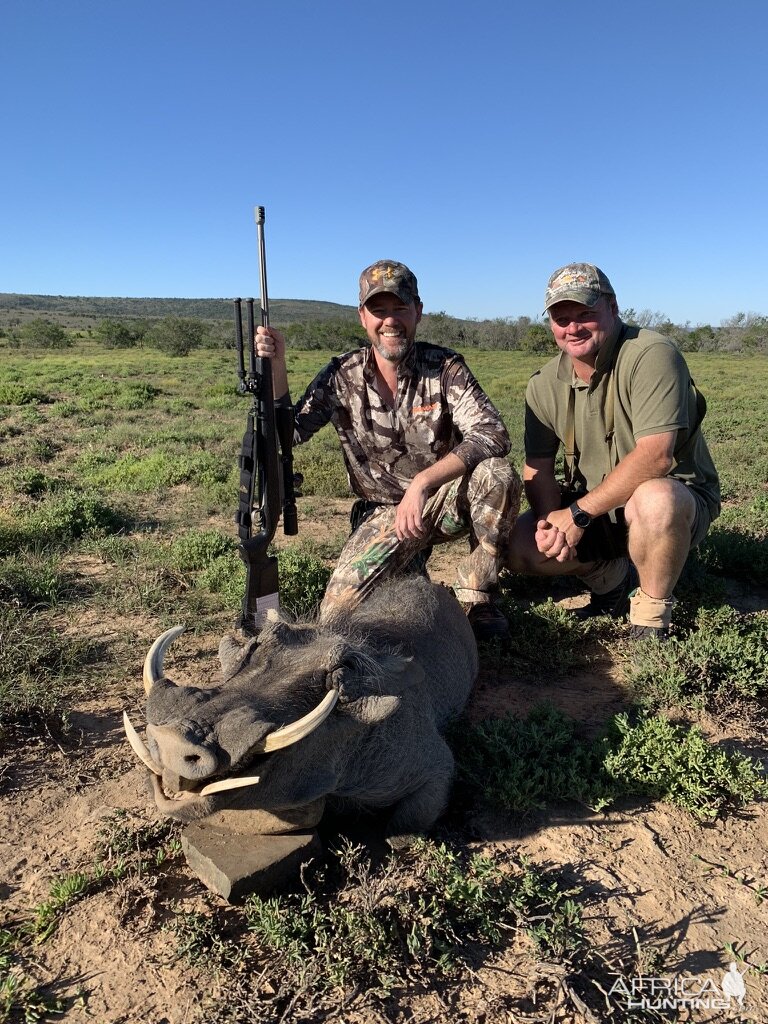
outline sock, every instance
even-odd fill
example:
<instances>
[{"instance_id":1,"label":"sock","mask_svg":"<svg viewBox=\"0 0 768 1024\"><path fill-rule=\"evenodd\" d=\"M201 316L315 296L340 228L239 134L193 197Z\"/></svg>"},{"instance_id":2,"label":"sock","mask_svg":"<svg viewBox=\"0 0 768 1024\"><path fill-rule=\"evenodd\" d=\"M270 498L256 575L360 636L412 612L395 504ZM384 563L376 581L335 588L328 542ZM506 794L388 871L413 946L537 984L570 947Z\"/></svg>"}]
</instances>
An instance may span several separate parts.
<instances>
[{"instance_id":1,"label":"sock","mask_svg":"<svg viewBox=\"0 0 768 1024\"><path fill-rule=\"evenodd\" d=\"M673 596L663 599L653 598L646 594L638 587L630 596L630 624L647 627L664 628L669 628L671 622L672 610L676 602Z\"/></svg>"}]
</instances>

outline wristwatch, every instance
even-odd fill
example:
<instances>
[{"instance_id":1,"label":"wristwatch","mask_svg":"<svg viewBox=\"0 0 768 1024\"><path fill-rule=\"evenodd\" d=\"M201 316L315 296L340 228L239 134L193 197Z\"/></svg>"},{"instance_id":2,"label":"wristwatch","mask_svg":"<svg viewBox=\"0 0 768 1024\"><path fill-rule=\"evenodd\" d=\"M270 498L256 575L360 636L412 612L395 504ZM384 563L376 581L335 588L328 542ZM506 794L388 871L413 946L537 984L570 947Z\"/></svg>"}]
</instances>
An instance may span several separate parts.
<instances>
[{"instance_id":1,"label":"wristwatch","mask_svg":"<svg viewBox=\"0 0 768 1024\"><path fill-rule=\"evenodd\" d=\"M590 524L592 520L592 516L581 508L575 501L569 507L573 520L574 524L581 529L586 529Z\"/></svg>"}]
</instances>

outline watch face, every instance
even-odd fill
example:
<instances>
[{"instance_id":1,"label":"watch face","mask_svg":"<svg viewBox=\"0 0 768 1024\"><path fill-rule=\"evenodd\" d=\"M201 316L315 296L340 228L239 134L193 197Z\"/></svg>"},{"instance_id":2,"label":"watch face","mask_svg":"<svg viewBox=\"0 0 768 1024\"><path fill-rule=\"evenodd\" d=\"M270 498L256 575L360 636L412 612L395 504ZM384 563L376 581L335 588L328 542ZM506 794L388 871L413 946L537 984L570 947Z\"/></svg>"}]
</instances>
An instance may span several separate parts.
<instances>
[{"instance_id":1,"label":"watch face","mask_svg":"<svg viewBox=\"0 0 768 1024\"><path fill-rule=\"evenodd\" d=\"M583 529L590 525L591 519L590 515L578 507L578 506L575 502L570 508L573 520L576 526Z\"/></svg>"}]
</instances>

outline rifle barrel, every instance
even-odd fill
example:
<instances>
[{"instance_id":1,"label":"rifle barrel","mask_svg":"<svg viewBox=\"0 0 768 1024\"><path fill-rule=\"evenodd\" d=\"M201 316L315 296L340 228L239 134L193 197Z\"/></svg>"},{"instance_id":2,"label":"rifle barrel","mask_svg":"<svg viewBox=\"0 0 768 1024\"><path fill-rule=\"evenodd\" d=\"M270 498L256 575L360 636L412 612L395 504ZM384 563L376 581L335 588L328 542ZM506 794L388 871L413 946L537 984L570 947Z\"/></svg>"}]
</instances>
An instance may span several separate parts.
<instances>
[{"instance_id":1,"label":"rifle barrel","mask_svg":"<svg viewBox=\"0 0 768 1024\"><path fill-rule=\"evenodd\" d=\"M269 308L267 287L266 264L265 242L264 235L265 213L265 208L261 206L255 207L255 217L257 228L259 255L260 295L262 326L269 327Z\"/></svg>"}]
</instances>

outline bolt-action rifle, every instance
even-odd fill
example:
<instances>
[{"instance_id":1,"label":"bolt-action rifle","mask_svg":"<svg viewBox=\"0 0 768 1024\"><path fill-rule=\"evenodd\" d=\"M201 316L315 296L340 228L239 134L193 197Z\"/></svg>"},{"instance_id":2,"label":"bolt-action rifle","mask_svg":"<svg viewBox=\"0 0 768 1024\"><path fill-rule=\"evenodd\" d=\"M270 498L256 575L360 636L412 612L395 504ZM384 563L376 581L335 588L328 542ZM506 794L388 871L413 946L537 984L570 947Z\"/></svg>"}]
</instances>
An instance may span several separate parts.
<instances>
[{"instance_id":1,"label":"bolt-action rifle","mask_svg":"<svg viewBox=\"0 0 768 1024\"><path fill-rule=\"evenodd\" d=\"M246 586L242 605L241 628L247 633L256 633L263 623L268 609L279 608L278 559L267 552L276 531L281 508L284 533L290 537L298 532L292 457L294 419L293 410L287 397L275 404L273 393L272 370L270 358L256 358L254 346L255 323L253 298L245 300L249 359L246 371L242 310L242 299L234 299L236 344L238 355L239 392L253 396L253 405L249 412L239 460L240 473L239 504L235 518L239 531L239 554L246 566ZM259 254L261 324L269 327L269 314L264 237L264 207L255 207Z\"/></svg>"}]
</instances>

